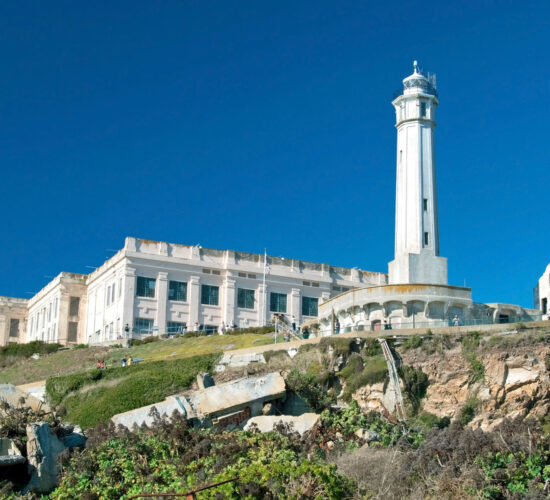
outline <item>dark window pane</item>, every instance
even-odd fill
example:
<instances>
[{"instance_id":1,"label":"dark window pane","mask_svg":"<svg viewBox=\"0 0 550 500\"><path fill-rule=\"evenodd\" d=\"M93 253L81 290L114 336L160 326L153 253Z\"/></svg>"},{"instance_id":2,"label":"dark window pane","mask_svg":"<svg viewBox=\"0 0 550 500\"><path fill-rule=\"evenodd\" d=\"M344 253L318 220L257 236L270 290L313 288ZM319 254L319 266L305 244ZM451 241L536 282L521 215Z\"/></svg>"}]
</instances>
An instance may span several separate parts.
<instances>
[{"instance_id":1,"label":"dark window pane","mask_svg":"<svg viewBox=\"0 0 550 500\"><path fill-rule=\"evenodd\" d=\"M169 334L175 334L184 333L184 329L186 329L186 323L184 322L173 322L169 321L171 322L167 322L167 329L166 333Z\"/></svg>"},{"instance_id":2,"label":"dark window pane","mask_svg":"<svg viewBox=\"0 0 550 500\"><path fill-rule=\"evenodd\" d=\"M238 307L248 309L254 309L255 295L254 290L244 289L238 288Z\"/></svg>"},{"instance_id":3,"label":"dark window pane","mask_svg":"<svg viewBox=\"0 0 550 500\"><path fill-rule=\"evenodd\" d=\"M287 294L273 293L273 291L270 295L270 311L273 312L286 313L287 307Z\"/></svg>"},{"instance_id":4,"label":"dark window pane","mask_svg":"<svg viewBox=\"0 0 550 500\"><path fill-rule=\"evenodd\" d=\"M302 315L307 316L318 316L318 298L302 297Z\"/></svg>"},{"instance_id":5,"label":"dark window pane","mask_svg":"<svg viewBox=\"0 0 550 500\"><path fill-rule=\"evenodd\" d=\"M219 287L215 286L205 285L201 285L201 304L206 305L218 305L219 299Z\"/></svg>"},{"instance_id":6,"label":"dark window pane","mask_svg":"<svg viewBox=\"0 0 550 500\"><path fill-rule=\"evenodd\" d=\"M10 319L9 336L10 337L18 337L19 333L19 319Z\"/></svg>"},{"instance_id":7,"label":"dark window pane","mask_svg":"<svg viewBox=\"0 0 550 500\"><path fill-rule=\"evenodd\" d=\"M148 334L152 332L153 326L153 320L151 319L139 318L135 318L134 326L134 330L136 333L143 334Z\"/></svg>"},{"instance_id":8,"label":"dark window pane","mask_svg":"<svg viewBox=\"0 0 550 500\"><path fill-rule=\"evenodd\" d=\"M78 297L72 297L71 295L70 299L69 308L69 315L72 316L78 316L79 312L79 308L80 298Z\"/></svg>"},{"instance_id":9,"label":"dark window pane","mask_svg":"<svg viewBox=\"0 0 550 500\"><path fill-rule=\"evenodd\" d=\"M71 342L76 342L77 340L77 336L78 322L73 322L69 321L68 324L68 341Z\"/></svg>"},{"instance_id":10,"label":"dark window pane","mask_svg":"<svg viewBox=\"0 0 550 500\"><path fill-rule=\"evenodd\" d=\"M180 301L187 301L187 282L170 281L169 284L169 297L168 295L169 300Z\"/></svg>"},{"instance_id":11,"label":"dark window pane","mask_svg":"<svg viewBox=\"0 0 550 500\"><path fill-rule=\"evenodd\" d=\"M155 289L156 281L154 278L138 277L137 276L136 296L140 297L155 298Z\"/></svg>"}]
</instances>

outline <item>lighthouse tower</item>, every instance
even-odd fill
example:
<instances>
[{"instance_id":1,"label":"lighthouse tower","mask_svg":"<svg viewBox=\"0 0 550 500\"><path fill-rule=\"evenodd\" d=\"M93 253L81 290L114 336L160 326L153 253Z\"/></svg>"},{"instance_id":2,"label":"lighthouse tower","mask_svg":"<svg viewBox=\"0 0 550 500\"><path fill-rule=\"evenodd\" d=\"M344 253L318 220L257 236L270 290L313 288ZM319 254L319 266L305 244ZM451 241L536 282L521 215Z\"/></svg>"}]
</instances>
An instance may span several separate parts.
<instances>
[{"instance_id":1,"label":"lighthouse tower","mask_svg":"<svg viewBox=\"0 0 550 500\"><path fill-rule=\"evenodd\" d=\"M397 146L395 249L394 260L389 263L389 284L421 283L426 284L447 284L447 259L439 256L439 245L434 146L435 114L438 100L434 77L422 75L415 60L413 74L403 80L403 92L392 102L396 112Z\"/></svg>"}]
</instances>

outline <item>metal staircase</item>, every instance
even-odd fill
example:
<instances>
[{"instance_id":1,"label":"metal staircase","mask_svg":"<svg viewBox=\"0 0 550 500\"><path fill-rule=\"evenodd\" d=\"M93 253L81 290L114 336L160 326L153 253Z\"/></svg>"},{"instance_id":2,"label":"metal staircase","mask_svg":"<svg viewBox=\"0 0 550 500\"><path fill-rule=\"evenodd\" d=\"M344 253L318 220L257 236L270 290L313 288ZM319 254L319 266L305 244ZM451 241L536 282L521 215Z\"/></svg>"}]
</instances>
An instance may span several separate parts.
<instances>
[{"instance_id":1,"label":"metal staircase","mask_svg":"<svg viewBox=\"0 0 550 500\"><path fill-rule=\"evenodd\" d=\"M390 382L393 388L396 399L396 408L397 418L403 422L406 418L405 409L402 395L400 387L399 378L394 358L385 338L379 338L378 340L381 345L384 356L387 362Z\"/></svg>"}]
</instances>

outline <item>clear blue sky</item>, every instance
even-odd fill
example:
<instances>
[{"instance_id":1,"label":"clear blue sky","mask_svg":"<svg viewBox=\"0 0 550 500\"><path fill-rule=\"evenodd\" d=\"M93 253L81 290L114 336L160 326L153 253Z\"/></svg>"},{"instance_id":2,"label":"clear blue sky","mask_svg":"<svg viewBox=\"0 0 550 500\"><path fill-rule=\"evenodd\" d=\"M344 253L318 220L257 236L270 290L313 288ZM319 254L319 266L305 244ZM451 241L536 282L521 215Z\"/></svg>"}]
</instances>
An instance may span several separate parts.
<instances>
[{"instance_id":1,"label":"clear blue sky","mask_svg":"<svg viewBox=\"0 0 550 500\"><path fill-rule=\"evenodd\" d=\"M449 258L449 283L472 286L474 300L510 302L532 307L532 289L550 259L550 143L547 123L550 112L550 2L429 2L164 1L132 2L1 2L0 7L0 243L0 295L29 297L61 271L88 272L122 247L125 235L225 249L259 252L385 272L394 253L395 135L392 96L412 69L413 58L426 70L437 73L440 101L436 139L441 254Z\"/></svg>"}]
</instances>

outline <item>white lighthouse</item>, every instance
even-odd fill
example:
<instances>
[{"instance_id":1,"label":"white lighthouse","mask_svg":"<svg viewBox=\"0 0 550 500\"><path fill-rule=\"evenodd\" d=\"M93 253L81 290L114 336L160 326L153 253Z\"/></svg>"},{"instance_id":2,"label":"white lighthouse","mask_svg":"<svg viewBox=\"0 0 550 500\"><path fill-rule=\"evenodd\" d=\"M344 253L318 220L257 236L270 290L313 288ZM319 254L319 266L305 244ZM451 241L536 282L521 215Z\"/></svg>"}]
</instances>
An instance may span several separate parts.
<instances>
[{"instance_id":1,"label":"white lighthouse","mask_svg":"<svg viewBox=\"0 0 550 500\"><path fill-rule=\"evenodd\" d=\"M434 146L435 114L438 100L434 77L423 75L414 60L414 73L403 80L403 92L392 102L396 112L397 145L395 249L394 260L389 263L389 284L423 283L428 284L447 284L447 259L439 256L439 245Z\"/></svg>"}]
</instances>

